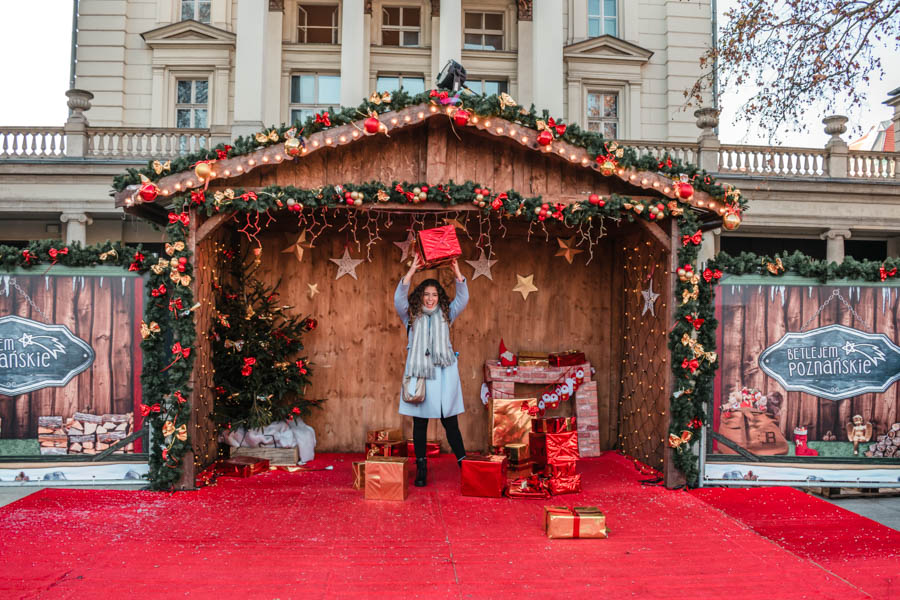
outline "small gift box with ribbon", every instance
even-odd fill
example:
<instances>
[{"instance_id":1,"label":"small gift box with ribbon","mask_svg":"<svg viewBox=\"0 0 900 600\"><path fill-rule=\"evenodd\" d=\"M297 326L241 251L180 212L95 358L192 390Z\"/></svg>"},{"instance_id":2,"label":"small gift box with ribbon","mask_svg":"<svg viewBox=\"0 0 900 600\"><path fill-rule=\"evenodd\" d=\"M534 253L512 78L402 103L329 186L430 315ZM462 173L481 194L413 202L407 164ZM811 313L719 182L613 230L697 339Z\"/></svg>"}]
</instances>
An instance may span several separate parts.
<instances>
[{"instance_id":1,"label":"small gift box with ribbon","mask_svg":"<svg viewBox=\"0 0 900 600\"><path fill-rule=\"evenodd\" d=\"M440 227L417 231L416 236L417 251L420 259L424 264L423 268L428 269L437 267L448 263L462 255L461 248L457 237L455 225L447 225Z\"/></svg>"},{"instance_id":2,"label":"small gift box with ribbon","mask_svg":"<svg viewBox=\"0 0 900 600\"><path fill-rule=\"evenodd\" d=\"M608 530L606 526L605 515L596 507L582 507L548 506L544 508L544 527L547 537L551 539L570 538L598 538L603 539L608 537Z\"/></svg>"},{"instance_id":3,"label":"small gift box with ribbon","mask_svg":"<svg viewBox=\"0 0 900 600\"><path fill-rule=\"evenodd\" d=\"M365 467L366 463L363 461L358 462L352 462L352 466L354 478L353 488L359 490L365 489Z\"/></svg>"},{"instance_id":4,"label":"small gift box with ribbon","mask_svg":"<svg viewBox=\"0 0 900 600\"><path fill-rule=\"evenodd\" d=\"M558 433L568 431L575 431L577 427L576 424L576 417L570 416L568 417L534 417L532 420L532 431L542 433Z\"/></svg>"},{"instance_id":5,"label":"small gift box with ribbon","mask_svg":"<svg viewBox=\"0 0 900 600\"><path fill-rule=\"evenodd\" d=\"M217 472L222 476L247 477L260 473L268 471L270 464L269 460L246 456L237 456L222 461L218 463Z\"/></svg>"},{"instance_id":6,"label":"small gift box with ribbon","mask_svg":"<svg viewBox=\"0 0 900 600\"><path fill-rule=\"evenodd\" d=\"M439 441L426 441L426 457L431 458L439 456L441 452ZM411 439L406 439L407 447L407 452L406 456L411 457L415 457L414 441Z\"/></svg>"},{"instance_id":7,"label":"small gift box with ribbon","mask_svg":"<svg viewBox=\"0 0 900 600\"><path fill-rule=\"evenodd\" d=\"M367 431L367 436L366 443L397 441L401 441L404 439L403 434L401 429L381 429L377 430L373 430Z\"/></svg>"},{"instance_id":8,"label":"small gift box with ribbon","mask_svg":"<svg viewBox=\"0 0 900 600\"><path fill-rule=\"evenodd\" d=\"M579 493L582 491L580 474L574 474L572 475L557 475L553 476L548 480L549 490L552 495L558 495L572 493Z\"/></svg>"},{"instance_id":9,"label":"small gift box with ribbon","mask_svg":"<svg viewBox=\"0 0 900 600\"><path fill-rule=\"evenodd\" d=\"M505 494L511 498L546 498L550 497L550 493L545 481L537 475L532 475L514 480L508 484Z\"/></svg>"},{"instance_id":10,"label":"small gift box with ribbon","mask_svg":"<svg viewBox=\"0 0 900 600\"><path fill-rule=\"evenodd\" d=\"M540 433L532 432L529 436L529 448L535 464L541 467L551 464L580 459L578 444L577 431L566 431L558 433Z\"/></svg>"},{"instance_id":11,"label":"small gift box with ribbon","mask_svg":"<svg viewBox=\"0 0 900 600\"><path fill-rule=\"evenodd\" d=\"M404 501L408 494L408 481L407 458L403 457L392 457L376 456L367 459L365 465L365 482L364 487L366 500L381 500Z\"/></svg>"},{"instance_id":12,"label":"small gift box with ribbon","mask_svg":"<svg viewBox=\"0 0 900 600\"><path fill-rule=\"evenodd\" d=\"M510 465L519 465L529 461L529 456L528 445L524 443L508 443L510 444L505 444L503 448L504 452L509 459Z\"/></svg>"},{"instance_id":13,"label":"small gift box with ribbon","mask_svg":"<svg viewBox=\"0 0 900 600\"><path fill-rule=\"evenodd\" d=\"M404 441L379 441L366 443L366 454L367 458L375 456L407 456L407 443Z\"/></svg>"},{"instance_id":14,"label":"small gift box with ribbon","mask_svg":"<svg viewBox=\"0 0 900 600\"><path fill-rule=\"evenodd\" d=\"M528 444L528 434L531 429L532 413L537 411L538 402L536 398L492 398L490 406L490 418L491 446L495 448L502 448L508 444Z\"/></svg>"},{"instance_id":15,"label":"small gift box with ribbon","mask_svg":"<svg viewBox=\"0 0 900 600\"><path fill-rule=\"evenodd\" d=\"M586 358L583 352L572 350L562 352L550 353L548 357L549 366L559 367L580 365L586 363Z\"/></svg>"},{"instance_id":16,"label":"small gift box with ribbon","mask_svg":"<svg viewBox=\"0 0 900 600\"><path fill-rule=\"evenodd\" d=\"M507 483L507 472L508 460L506 456L500 455L490 455L488 456L473 456L464 458L461 463L461 494L467 496L490 497L502 497Z\"/></svg>"}]
</instances>

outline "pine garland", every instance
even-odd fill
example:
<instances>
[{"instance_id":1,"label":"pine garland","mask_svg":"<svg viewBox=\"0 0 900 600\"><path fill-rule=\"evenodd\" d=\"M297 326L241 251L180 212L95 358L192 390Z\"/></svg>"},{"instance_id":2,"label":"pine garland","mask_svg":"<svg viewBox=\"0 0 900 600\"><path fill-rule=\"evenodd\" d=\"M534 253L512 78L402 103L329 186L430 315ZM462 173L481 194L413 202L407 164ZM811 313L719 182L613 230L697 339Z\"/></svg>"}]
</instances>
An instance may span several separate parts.
<instances>
[{"instance_id":1,"label":"pine garland","mask_svg":"<svg viewBox=\"0 0 900 600\"><path fill-rule=\"evenodd\" d=\"M724 252L717 255L710 265L730 274L739 275L751 274L777 278L789 273L816 279L822 283L838 279L848 279L860 281L883 281L896 277L900 266L900 258L888 258L884 261L857 260L849 256L840 264L812 258L798 251L791 254L768 256L763 256L748 252L742 252L739 256L733 257Z\"/></svg>"}]
</instances>

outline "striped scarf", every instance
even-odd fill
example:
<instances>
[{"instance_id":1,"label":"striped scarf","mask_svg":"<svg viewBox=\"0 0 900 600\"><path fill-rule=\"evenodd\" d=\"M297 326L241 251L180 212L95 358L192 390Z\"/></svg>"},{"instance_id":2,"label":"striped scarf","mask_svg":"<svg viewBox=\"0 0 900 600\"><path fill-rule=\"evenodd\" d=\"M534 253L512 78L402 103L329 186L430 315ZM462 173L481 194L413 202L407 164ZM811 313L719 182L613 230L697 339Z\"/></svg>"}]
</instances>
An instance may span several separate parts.
<instances>
[{"instance_id":1,"label":"striped scarf","mask_svg":"<svg viewBox=\"0 0 900 600\"><path fill-rule=\"evenodd\" d=\"M412 328L412 342L410 347L408 365L408 376L432 379L434 375L434 366L446 367L454 363L455 356L451 348L449 337L449 325L439 306L428 312L423 306L421 315L414 322Z\"/></svg>"}]
</instances>

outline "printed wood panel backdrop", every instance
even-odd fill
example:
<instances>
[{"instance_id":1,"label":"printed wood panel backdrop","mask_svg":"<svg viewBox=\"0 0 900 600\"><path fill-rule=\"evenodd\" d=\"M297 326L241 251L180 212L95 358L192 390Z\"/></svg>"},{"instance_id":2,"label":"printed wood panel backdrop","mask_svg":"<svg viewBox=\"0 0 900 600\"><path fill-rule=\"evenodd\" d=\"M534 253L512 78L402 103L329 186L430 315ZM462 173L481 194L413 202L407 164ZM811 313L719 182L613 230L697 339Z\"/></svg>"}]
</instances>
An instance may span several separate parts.
<instances>
[{"instance_id":1,"label":"printed wood panel backdrop","mask_svg":"<svg viewBox=\"0 0 900 600\"><path fill-rule=\"evenodd\" d=\"M793 429L799 425L808 427L808 440L821 440L829 431L840 441L846 441L845 426L856 413L874 424L875 436L885 434L892 424L899 421L900 392L896 383L882 393L869 393L838 401L824 399L802 392L788 392L774 379L765 374L759 367L758 356L765 348L774 344L787 332L801 332L832 324L840 324L866 332L883 333L897 344L900 330L900 289L891 287L861 286L837 286L731 284L727 281L717 289L720 318L719 338L720 360L719 384L716 389L716 407L720 407L732 392L743 387L756 388L770 399L781 400L781 415L776 421L787 440L793 440ZM863 320L858 319L836 298L817 313L836 288Z\"/></svg>"},{"instance_id":2,"label":"printed wood panel backdrop","mask_svg":"<svg viewBox=\"0 0 900 600\"><path fill-rule=\"evenodd\" d=\"M66 325L72 333L92 346L96 355L94 363L63 387L48 387L14 397L0 395L1 438L36 438L38 416L54 416L71 417L76 411L98 414L135 412L135 427L140 429L140 412L134 410L140 399L141 342L139 327L142 311L143 278L125 275L119 270L115 275L79 274L68 268L66 274L0 274L0 315L16 315L40 322ZM34 302L36 310L11 282L11 277Z\"/></svg>"}]
</instances>

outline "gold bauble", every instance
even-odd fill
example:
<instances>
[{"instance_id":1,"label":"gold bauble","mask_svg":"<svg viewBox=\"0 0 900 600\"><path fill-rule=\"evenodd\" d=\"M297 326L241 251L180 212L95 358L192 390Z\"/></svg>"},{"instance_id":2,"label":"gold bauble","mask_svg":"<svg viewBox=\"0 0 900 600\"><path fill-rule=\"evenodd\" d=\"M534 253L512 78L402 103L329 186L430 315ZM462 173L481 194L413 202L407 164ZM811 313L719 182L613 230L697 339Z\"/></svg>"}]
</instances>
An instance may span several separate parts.
<instances>
[{"instance_id":1,"label":"gold bauble","mask_svg":"<svg viewBox=\"0 0 900 600\"><path fill-rule=\"evenodd\" d=\"M291 156L298 156L301 152L302 146L298 138L288 138L284 143L285 153Z\"/></svg>"},{"instance_id":2,"label":"gold bauble","mask_svg":"<svg viewBox=\"0 0 900 600\"><path fill-rule=\"evenodd\" d=\"M610 160L605 160L600 163L600 171L603 176L611 176L615 172L616 168L616 163Z\"/></svg>"},{"instance_id":3,"label":"gold bauble","mask_svg":"<svg viewBox=\"0 0 900 600\"><path fill-rule=\"evenodd\" d=\"M206 180L212 172L212 168L210 164L206 162L202 162L195 165L194 172L197 177L202 180Z\"/></svg>"},{"instance_id":4,"label":"gold bauble","mask_svg":"<svg viewBox=\"0 0 900 600\"><path fill-rule=\"evenodd\" d=\"M723 227L727 230L732 231L738 229L742 222L741 216L736 212L729 212L724 215L723 220Z\"/></svg>"}]
</instances>

